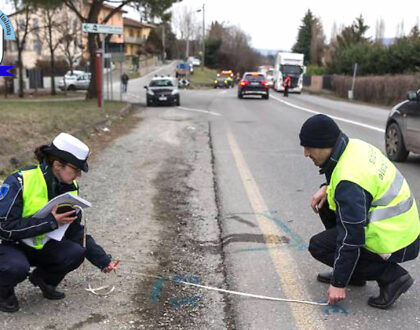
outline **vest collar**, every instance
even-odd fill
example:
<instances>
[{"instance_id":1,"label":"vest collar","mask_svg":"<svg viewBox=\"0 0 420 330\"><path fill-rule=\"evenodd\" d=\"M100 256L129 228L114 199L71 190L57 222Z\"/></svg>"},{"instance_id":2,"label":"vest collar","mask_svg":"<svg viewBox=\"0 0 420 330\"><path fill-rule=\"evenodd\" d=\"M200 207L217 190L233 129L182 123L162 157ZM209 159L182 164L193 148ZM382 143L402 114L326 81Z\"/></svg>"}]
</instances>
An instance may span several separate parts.
<instances>
[{"instance_id":1,"label":"vest collar","mask_svg":"<svg viewBox=\"0 0 420 330\"><path fill-rule=\"evenodd\" d=\"M322 165L320 170L319 172L320 174L324 174L326 175L327 183L329 183L331 178L332 173L340 157L348 145L349 139L345 134L341 132L337 139L337 140L333 148L331 155L327 161Z\"/></svg>"}]
</instances>

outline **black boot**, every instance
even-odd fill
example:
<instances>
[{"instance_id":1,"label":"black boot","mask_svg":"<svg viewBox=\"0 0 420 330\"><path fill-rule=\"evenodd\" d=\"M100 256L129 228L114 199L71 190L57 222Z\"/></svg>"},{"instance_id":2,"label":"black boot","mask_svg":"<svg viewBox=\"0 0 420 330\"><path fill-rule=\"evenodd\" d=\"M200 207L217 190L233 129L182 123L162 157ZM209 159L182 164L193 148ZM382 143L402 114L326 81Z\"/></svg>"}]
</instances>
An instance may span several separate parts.
<instances>
[{"instance_id":1,"label":"black boot","mask_svg":"<svg viewBox=\"0 0 420 330\"><path fill-rule=\"evenodd\" d=\"M19 304L16 296L14 290L13 286L12 288L0 288L0 310L4 312L8 312L10 313L15 312L19 310Z\"/></svg>"},{"instance_id":2,"label":"black boot","mask_svg":"<svg viewBox=\"0 0 420 330\"><path fill-rule=\"evenodd\" d=\"M322 273L319 273L317 276L317 280L320 282L330 284L332 276L332 272L326 272ZM366 280L356 279L351 278L349 284L349 285L354 286L359 286L361 287L366 285Z\"/></svg>"},{"instance_id":3,"label":"black boot","mask_svg":"<svg viewBox=\"0 0 420 330\"><path fill-rule=\"evenodd\" d=\"M404 293L411 287L414 282L413 278L408 274L406 274L401 276L394 281L380 287L380 293L378 297L371 297L367 300L369 305L376 308L387 309L392 306L402 293Z\"/></svg>"},{"instance_id":4,"label":"black boot","mask_svg":"<svg viewBox=\"0 0 420 330\"><path fill-rule=\"evenodd\" d=\"M43 294L44 297L51 300L57 300L62 299L66 296L63 292L57 291L55 286L47 284L42 278L38 276L36 271L33 271L29 276L29 280L34 286L38 286L41 290Z\"/></svg>"}]
</instances>

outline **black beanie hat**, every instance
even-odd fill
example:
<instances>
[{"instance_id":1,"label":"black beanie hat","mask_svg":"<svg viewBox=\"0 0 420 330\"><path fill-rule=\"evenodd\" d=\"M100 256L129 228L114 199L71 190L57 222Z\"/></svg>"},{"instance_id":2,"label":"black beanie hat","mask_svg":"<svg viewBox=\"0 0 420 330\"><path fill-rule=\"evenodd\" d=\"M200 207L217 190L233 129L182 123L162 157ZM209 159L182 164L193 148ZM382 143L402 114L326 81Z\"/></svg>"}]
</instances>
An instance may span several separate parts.
<instances>
[{"instance_id":1,"label":"black beanie hat","mask_svg":"<svg viewBox=\"0 0 420 330\"><path fill-rule=\"evenodd\" d=\"M341 131L333 119L323 114L318 114L313 116L306 120L302 127L299 135L300 141L300 145L305 147L322 148L329 148L334 146L336 141L339 136Z\"/></svg>"}]
</instances>

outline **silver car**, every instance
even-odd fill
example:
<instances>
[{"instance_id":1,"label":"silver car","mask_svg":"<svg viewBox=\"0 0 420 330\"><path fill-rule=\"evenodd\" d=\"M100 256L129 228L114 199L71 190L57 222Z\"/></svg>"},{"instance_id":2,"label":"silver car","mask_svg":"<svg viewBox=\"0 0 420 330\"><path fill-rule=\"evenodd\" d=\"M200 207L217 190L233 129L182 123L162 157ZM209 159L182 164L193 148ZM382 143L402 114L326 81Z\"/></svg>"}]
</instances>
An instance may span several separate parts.
<instances>
[{"instance_id":1,"label":"silver car","mask_svg":"<svg viewBox=\"0 0 420 330\"><path fill-rule=\"evenodd\" d=\"M83 71L73 71L72 75L71 72L67 72L67 73L63 78L63 79L59 81L58 86L62 91L67 90L71 91L80 90L87 90L89 86L90 82L90 73L87 73Z\"/></svg>"},{"instance_id":2,"label":"silver car","mask_svg":"<svg viewBox=\"0 0 420 330\"><path fill-rule=\"evenodd\" d=\"M386 126L385 141L387 155L390 160L403 162L407 159L409 152L412 152L420 154L420 89L417 92L413 91L408 92L406 100L394 106L389 115Z\"/></svg>"}]
</instances>

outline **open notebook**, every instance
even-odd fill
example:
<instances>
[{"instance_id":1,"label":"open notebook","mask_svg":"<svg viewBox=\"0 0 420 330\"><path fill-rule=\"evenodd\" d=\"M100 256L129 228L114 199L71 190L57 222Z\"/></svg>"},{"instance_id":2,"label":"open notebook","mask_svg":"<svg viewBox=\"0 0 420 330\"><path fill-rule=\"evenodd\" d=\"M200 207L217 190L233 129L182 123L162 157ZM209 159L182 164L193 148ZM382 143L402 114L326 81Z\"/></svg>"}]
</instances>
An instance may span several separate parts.
<instances>
[{"instance_id":1,"label":"open notebook","mask_svg":"<svg viewBox=\"0 0 420 330\"><path fill-rule=\"evenodd\" d=\"M43 208L33 215L33 217L38 218L45 218L51 211L55 205L68 204L75 206L77 205L82 208L86 208L91 207L91 203L78 196L68 193L66 193L61 195L57 196L49 201ZM44 245L51 238L60 242L70 224L65 224L60 226L56 229L50 232L46 233L46 236L43 240ZM33 238L28 238L22 240L25 244L32 245L33 243ZM80 211L76 209L77 214Z\"/></svg>"}]
</instances>

